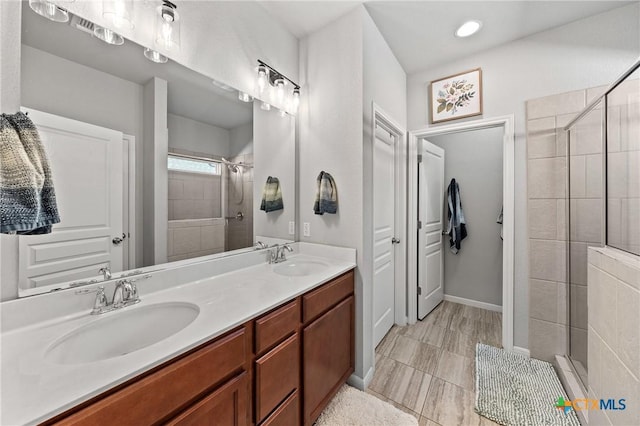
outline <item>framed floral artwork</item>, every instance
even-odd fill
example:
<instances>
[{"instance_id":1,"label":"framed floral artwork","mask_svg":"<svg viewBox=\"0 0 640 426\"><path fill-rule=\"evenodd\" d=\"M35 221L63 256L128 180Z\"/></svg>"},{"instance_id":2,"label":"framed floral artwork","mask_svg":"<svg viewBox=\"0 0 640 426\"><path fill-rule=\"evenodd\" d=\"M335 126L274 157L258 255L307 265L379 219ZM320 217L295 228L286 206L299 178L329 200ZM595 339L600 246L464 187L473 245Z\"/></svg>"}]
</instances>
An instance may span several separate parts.
<instances>
[{"instance_id":1,"label":"framed floral artwork","mask_svg":"<svg viewBox=\"0 0 640 426\"><path fill-rule=\"evenodd\" d=\"M431 123L436 123L468 117L482 114L482 73L480 68L468 71L430 82L430 105Z\"/></svg>"}]
</instances>

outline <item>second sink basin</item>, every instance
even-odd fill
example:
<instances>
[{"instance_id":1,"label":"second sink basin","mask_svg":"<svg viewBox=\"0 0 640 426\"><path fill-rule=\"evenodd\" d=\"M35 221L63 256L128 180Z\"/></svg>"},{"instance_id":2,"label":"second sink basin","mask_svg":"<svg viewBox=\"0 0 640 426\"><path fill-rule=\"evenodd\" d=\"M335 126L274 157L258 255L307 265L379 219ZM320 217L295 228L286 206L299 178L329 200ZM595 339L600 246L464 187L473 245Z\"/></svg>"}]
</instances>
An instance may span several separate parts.
<instances>
[{"instance_id":1,"label":"second sink basin","mask_svg":"<svg viewBox=\"0 0 640 426\"><path fill-rule=\"evenodd\" d=\"M183 329L195 320L199 314L199 307L195 304L174 302L176 303L162 303L139 307L135 309L110 312L104 317L84 326L78 328L54 342L47 351L45 355L46 359L57 364L84 364L122 356L141 349L167 338Z\"/></svg>"},{"instance_id":2,"label":"second sink basin","mask_svg":"<svg viewBox=\"0 0 640 426\"><path fill-rule=\"evenodd\" d=\"M298 261L292 259L274 267L273 272L280 275L289 276L305 276L315 274L321 272L329 266L328 264L320 261L302 260Z\"/></svg>"}]
</instances>

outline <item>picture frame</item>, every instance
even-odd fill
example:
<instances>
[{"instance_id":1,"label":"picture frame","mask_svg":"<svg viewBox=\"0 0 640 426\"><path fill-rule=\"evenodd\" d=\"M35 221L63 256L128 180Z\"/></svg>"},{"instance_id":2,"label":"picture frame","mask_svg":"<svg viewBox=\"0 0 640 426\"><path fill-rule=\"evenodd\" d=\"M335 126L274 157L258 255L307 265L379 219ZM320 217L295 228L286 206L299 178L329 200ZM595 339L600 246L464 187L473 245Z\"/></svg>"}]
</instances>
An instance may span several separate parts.
<instances>
[{"instance_id":1,"label":"picture frame","mask_svg":"<svg viewBox=\"0 0 640 426\"><path fill-rule=\"evenodd\" d=\"M473 116L482 115L483 104L482 99L482 72L481 68L476 68L471 70L449 76L436 80L431 81L429 87L430 123L434 124Z\"/></svg>"}]
</instances>

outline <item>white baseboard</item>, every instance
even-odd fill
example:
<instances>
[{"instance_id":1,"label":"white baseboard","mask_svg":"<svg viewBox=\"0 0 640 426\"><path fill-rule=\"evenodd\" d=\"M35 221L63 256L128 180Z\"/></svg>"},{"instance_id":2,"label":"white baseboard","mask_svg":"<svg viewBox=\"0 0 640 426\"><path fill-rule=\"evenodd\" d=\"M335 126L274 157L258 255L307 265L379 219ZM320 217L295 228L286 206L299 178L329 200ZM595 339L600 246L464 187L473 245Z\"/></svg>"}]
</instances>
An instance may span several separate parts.
<instances>
[{"instance_id":1,"label":"white baseboard","mask_svg":"<svg viewBox=\"0 0 640 426\"><path fill-rule=\"evenodd\" d=\"M524 355L528 357L530 357L530 351L527 349L522 347L516 346L513 347L513 352L516 353Z\"/></svg>"},{"instance_id":2,"label":"white baseboard","mask_svg":"<svg viewBox=\"0 0 640 426\"><path fill-rule=\"evenodd\" d=\"M364 378L364 379L356 375L355 373L350 376L347 381L348 384L360 390L365 391L369 385L373 378L374 373L374 369L372 366L368 371Z\"/></svg>"},{"instance_id":3,"label":"white baseboard","mask_svg":"<svg viewBox=\"0 0 640 426\"><path fill-rule=\"evenodd\" d=\"M493 311L498 312L502 312L502 306L483 302L473 300L459 297L445 294L443 300L452 302L479 308Z\"/></svg>"}]
</instances>

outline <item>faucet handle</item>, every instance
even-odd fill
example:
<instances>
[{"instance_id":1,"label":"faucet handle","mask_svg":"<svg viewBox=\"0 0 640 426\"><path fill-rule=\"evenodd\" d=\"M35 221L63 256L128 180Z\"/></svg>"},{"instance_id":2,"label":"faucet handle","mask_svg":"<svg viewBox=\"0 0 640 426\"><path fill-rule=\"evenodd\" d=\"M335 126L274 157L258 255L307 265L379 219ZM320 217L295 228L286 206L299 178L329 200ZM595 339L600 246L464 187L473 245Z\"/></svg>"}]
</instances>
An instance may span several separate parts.
<instances>
[{"instance_id":1,"label":"faucet handle","mask_svg":"<svg viewBox=\"0 0 640 426\"><path fill-rule=\"evenodd\" d=\"M93 315L103 313L108 306L107 298L105 292L104 286L99 286L96 290L96 297L94 303L93 309L91 313Z\"/></svg>"},{"instance_id":2,"label":"faucet handle","mask_svg":"<svg viewBox=\"0 0 640 426\"><path fill-rule=\"evenodd\" d=\"M112 278L112 275L109 266L106 266L99 269L99 273L103 275L103 280L106 281Z\"/></svg>"}]
</instances>

